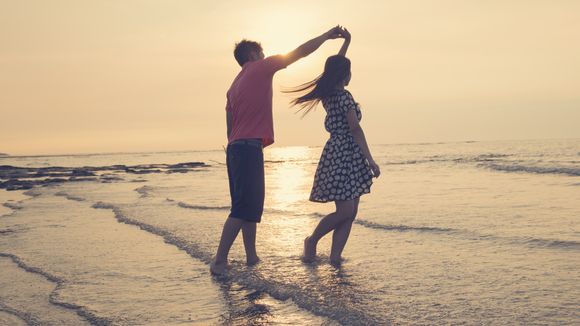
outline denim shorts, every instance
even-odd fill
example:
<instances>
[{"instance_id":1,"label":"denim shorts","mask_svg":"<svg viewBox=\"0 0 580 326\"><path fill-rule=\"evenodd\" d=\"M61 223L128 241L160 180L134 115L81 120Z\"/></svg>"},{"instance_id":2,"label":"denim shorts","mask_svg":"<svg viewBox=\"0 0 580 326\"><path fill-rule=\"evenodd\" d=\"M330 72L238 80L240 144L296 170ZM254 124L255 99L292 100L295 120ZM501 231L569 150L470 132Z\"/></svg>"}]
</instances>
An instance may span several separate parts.
<instances>
[{"instance_id":1,"label":"denim shorts","mask_svg":"<svg viewBox=\"0 0 580 326\"><path fill-rule=\"evenodd\" d=\"M231 200L231 211L229 217L241 219L247 221L259 223L263 212L265 190L263 153L261 142L256 140L238 140L229 144L227 148L227 168Z\"/></svg>"}]
</instances>

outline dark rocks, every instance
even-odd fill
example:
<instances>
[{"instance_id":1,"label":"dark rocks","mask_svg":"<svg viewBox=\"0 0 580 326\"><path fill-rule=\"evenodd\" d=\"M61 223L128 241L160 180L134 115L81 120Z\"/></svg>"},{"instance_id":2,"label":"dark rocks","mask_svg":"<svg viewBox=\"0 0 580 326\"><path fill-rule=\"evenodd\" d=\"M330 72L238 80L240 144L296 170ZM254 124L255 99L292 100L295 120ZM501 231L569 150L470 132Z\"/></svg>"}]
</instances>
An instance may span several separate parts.
<instances>
[{"instance_id":1,"label":"dark rocks","mask_svg":"<svg viewBox=\"0 0 580 326\"><path fill-rule=\"evenodd\" d=\"M202 162L187 162L185 163L181 163L170 165L168 165L169 170L170 169L189 168L191 168L204 167L209 166Z\"/></svg>"},{"instance_id":2,"label":"dark rocks","mask_svg":"<svg viewBox=\"0 0 580 326\"><path fill-rule=\"evenodd\" d=\"M126 170L127 173L140 174L159 173L163 172L159 169L136 169L128 167Z\"/></svg>"},{"instance_id":3,"label":"dark rocks","mask_svg":"<svg viewBox=\"0 0 580 326\"><path fill-rule=\"evenodd\" d=\"M179 168L175 169L168 170L165 172L169 174L174 173L186 173L192 171L189 169L180 169Z\"/></svg>"},{"instance_id":4,"label":"dark rocks","mask_svg":"<svg viewBox=\"0 0 580 326\"><path fill-rule=\"evenodd\" d=\"M84 169L73 169L71 173L73 177L74 176L78 176L76 177L83 176L96 176L94 175L96 174L91 171Z\"/></svg>"},{"instance_id":5,"label":"dark rocks","mask_svg":"<svg viewBox=\"0 0 580 326\"><path fill-rule=\"evenodd\" d=\"M0 189L15 190L19 190L30 189L36 186L44 186L58 183L84 181L98 181L106 183L125 180L118 174L125 173L135 174L172 173L186 173L194 171L199 168L209 166L202 162L184 162L186 163L168 164L145 164L129 166L123 165L117 165L93 167L89 166L81 167L60 167L56 166L52 167L26 168L7 165L0 165Z\"/></svg>"},{"instance_id":6,"label":"dark rocks","mask_svg":"<svg viewBox=\"0 0 580 326\"><path fill-rule=\"evenodd\" d=\"M96 177L77 177L73 176L68 178L68 181L72 181L76 182L81 181L96 181L100 179Z\"/></svg>"},{"instance_id":7,"label":"dark rocks","mask_svg":"<svg viewBox=\"0 0 580 326\"><path fill-rule=\"evenodd\" d=\"M111 174L104 174L100 176L100 180L103 181L103 180L112 181L120 181L124 180L123 178L117 175Z\"/></svg>"},{"instance_id":8,"label":"dark rocks","mask_svg":"<svg viewBox=\"0 0 580 326\"><path fill-rule=\"evenodd\" d=\"M36 184L32 181L15 179L8 179L10 180L4 182L0 182L0 189L13 190L23 190L30 189Z\"/></svg>"}]
</instances>

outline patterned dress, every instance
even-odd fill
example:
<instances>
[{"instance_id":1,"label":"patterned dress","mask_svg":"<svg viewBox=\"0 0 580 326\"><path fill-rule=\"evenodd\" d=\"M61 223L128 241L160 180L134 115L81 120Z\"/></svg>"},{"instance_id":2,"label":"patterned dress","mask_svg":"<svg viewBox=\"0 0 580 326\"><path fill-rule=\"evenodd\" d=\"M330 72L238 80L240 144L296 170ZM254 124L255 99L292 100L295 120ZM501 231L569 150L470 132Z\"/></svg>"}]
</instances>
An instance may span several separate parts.
<instances>
[{"instance_id":1,"label":"patterned dress","mask_svg":"<svg viewBox=\"0 0 580 326\"><path fill-rule=\"evenodd\" d=\"M356 199L362 195L370 192L373 175L361 149L355 141L350 131L347 119L347 111L355 110L358 121L362 119L362 113L349 91L341 90L321 101L327 113L325 120L325 128L331 135L323 150L315 175L314 182L310 197L311 201L318 202L341 201Z\"/></svg>"}]
</instances>

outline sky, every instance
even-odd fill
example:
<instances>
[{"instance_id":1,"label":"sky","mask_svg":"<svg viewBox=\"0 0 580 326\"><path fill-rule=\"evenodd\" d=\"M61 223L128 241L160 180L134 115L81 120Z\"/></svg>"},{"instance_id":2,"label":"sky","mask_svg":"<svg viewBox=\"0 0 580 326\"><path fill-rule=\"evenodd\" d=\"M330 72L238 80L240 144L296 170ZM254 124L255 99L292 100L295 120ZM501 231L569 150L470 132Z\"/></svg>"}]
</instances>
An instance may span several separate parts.
<instances>
[{"instance_id":1,"label":"sky","mask_svg":"<svg viewBox=\"0 0 580 326\"><path fill-rule=\"evenodd\" d=\"M363 125L369 144L516 139L580 138L580 0L487 0L309 1L101 0L0 0L0 152L14 155L219 149L226 143L225 118L225 92L240 69L232 55L234 43L244 38L261 41L266 55L284 54L338 24L346 26L353 35L347 56L352 60L352 79L348 88L363 110ZM322 72L325 58L338 52L342 40L330 40L314 53L274 75L275 146L322 146L328 136L323 126L324 112L322 107L303 118L288 103L293 98L280 90L309 81Z\"/></svg>"}]
</instances>

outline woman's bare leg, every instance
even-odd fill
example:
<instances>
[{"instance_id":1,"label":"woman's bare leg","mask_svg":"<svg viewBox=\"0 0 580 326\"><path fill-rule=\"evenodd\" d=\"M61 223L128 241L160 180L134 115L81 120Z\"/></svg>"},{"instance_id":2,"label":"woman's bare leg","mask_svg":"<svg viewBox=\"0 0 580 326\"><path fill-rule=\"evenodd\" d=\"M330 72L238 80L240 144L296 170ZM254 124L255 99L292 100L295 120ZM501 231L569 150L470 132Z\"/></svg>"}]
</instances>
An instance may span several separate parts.
<instances>
[{"instance_id":1,"label":"woman's bare leg","mask_svg":"<svg viewBox=\"0 0 580 326\"><path fill-rule=\"evenodd\" d=\"M311 235L304 240L304 254L303 261L312 261L316 255L316 247L319 240L325 235L336 228L345 221L352 218L355 206L354 200L347 201L335 201L336 208L336 212L327 215L320 221Z\"/></svg>"},{"instance_id":2,"label":"woman's bare leg","mask_svg":"<svg viewBox=\"0 0 580 326\"><path fill-rule=\"evenodd\" d=\"M349 219L343 222L334 230L333 235L330 258L331 263L335 265L340 265L341 261L341 255L343 251L348 240L352 225L358 211L358 207L360 199L360 197L354 200L354 213L352 219Z\"/></svg>"}]
</instances>

